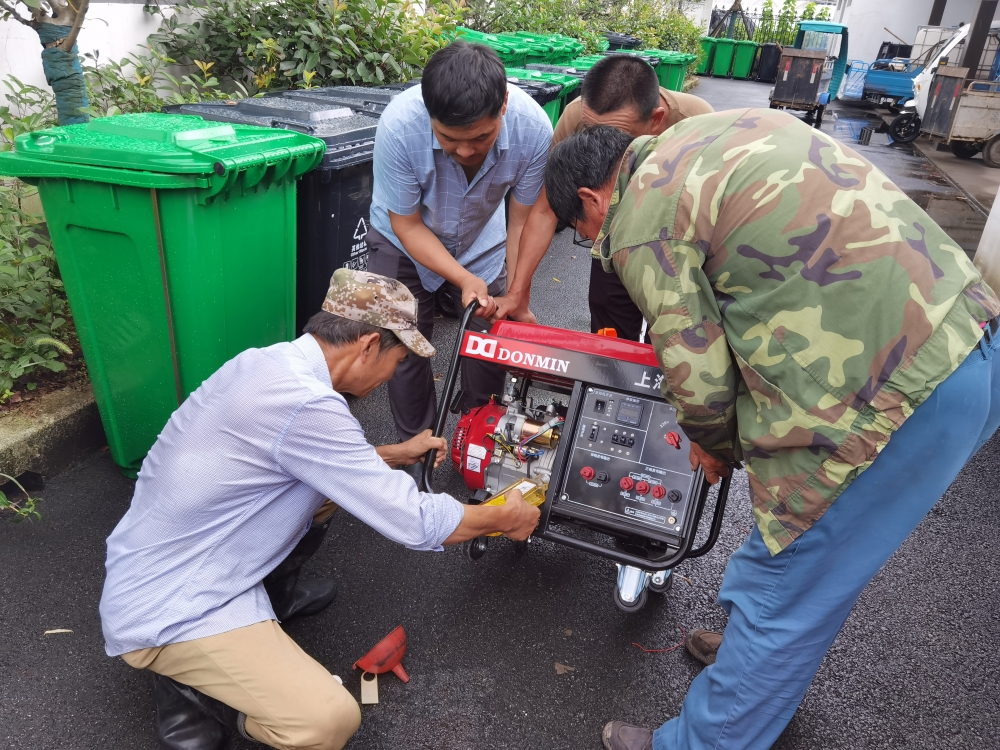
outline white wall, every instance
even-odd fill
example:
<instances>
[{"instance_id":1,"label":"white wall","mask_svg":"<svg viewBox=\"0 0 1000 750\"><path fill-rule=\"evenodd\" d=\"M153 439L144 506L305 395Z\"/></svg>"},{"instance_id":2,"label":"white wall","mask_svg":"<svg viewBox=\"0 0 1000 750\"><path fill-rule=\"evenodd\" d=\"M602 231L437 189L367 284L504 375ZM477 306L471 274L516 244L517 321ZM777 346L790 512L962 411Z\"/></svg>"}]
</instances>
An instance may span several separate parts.
<instances>
[{"instance_id":1,"label":"white wall","mask_svg":"<svg viewBox=\"0 0 1000 750\"><path fill-rule=\"evenodd\" d=\"M895 40L893 36L885 31L886 27L908 43L913 43L918 26L927 25L934 0L840 0L831 19L846 24L849 28L849 54L851 58L870 62L875 59L883 41ZM968 24L973 20L979 0L948 0L941 23L942 26L954 26L961 22Z\"/></svg>"},{"instance_id":2,"label":"white wall","mask_svg":"<svg viewBox=\"0 0 1000 750\"><path fill-rule=\"evenodd\" d=\"M101 60L119 60L130 52L135 52L159 26L160 16L144 13L142 2L123 0L119 2L92 2L78 40L78 47L81 53L99 51ZM47 88L42 69L40 54L42 49L36 33L31 29L12 20L0 23L0 79L12 74L23 82ZM0 85L0 104L6 103L7 88Z\"/></svg>"}]
</instances>

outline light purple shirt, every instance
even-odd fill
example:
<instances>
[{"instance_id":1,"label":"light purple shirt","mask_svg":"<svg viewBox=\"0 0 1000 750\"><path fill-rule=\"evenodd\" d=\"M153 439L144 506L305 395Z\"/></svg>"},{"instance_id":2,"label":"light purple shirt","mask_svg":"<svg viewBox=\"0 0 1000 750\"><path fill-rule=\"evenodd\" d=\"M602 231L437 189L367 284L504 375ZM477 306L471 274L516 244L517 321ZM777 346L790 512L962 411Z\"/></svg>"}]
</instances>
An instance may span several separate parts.
<instances>
[{"instance_id":1,"label":"light purple shirt","mask_svg":"<svg viewBox=\"0 0 1000 750\"><path fill-rule=\"evenodd\" d=\"M99 608L108 655L211 636L275 617L261 580L286 557L309 527L312 518L326 498L388 538L415 550L438 550L463 518L463 506L449 495L420 493L408 473L389 469L368 442L343 397L333 389L323 352L308 333L295 341L243 352L210 377L176 410L143 463L130 508L108 539L107 576Z\"/></svg>"}]
</instances>

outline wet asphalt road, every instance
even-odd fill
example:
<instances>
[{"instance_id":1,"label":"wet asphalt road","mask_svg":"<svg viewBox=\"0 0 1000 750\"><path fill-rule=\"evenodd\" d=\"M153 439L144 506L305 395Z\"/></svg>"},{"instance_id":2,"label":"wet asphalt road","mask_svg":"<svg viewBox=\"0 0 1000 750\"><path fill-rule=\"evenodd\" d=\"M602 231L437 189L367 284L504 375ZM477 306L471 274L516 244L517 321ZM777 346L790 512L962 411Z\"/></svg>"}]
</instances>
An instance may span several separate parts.
<instances>
[{"instance_id":1,"label":"wet asphalt road","mask_svg":"<svg viewBox=\"0 0 1000 750\"><path fill-rule=\"evenodd\" d=\"M341 597L326 613L288 625L288 633L358 695L360 682L349 666L393 627L402 623L409 634L407 686L390 675L380 680L381 704L365 708L363 725L350 750L394 748L598 750L600 726L614 718L653 726L675 715L699 666L682 650L646 655L634 645L664 649L681 642L681 629L724 626L724 615L714 602L726 560L752 526L745 474L734 481L725 528L715 551L680 566L674 590L633 616L620 613L612 603L613 565L571 550L539 542L520 559L503 539L481 560L469 563L455 548L440 554L413 553L388 542L345 514L339 514L326 543L307 571L337 579ZM995 685L1000 684L1000 613L994 597L1000 586L1000 494L996 480L1000 443L998 435L972 460L940 503L863 594L791 724L775 747L781 750L992 748L1000 746L1000 713ZM66 748L152 750L154 711L149 677L104 656L97 606L103 579L104 540L128 506L133 484L115 469L105 451L50 480L44 494L41 523L0 526L0 747L26 749ZM586 295L589 255L565 232L557 238L535 279L532 305L541 322L584 331L588 326ZM383 389L352 406L374 443L395 438ZM766 85L706 80L697 91L719 107L767 95ZM440 318L434 340L440 351L434 370L443 374L456 325ZM459 494L462 484L449 468L437 472L440 486ZM42 635L53 628L72 628L72 634ZM229 747L247 750L255 746L234 740ZM557 675L556 663L574 668Z\"/></svg>"}]
</instances>

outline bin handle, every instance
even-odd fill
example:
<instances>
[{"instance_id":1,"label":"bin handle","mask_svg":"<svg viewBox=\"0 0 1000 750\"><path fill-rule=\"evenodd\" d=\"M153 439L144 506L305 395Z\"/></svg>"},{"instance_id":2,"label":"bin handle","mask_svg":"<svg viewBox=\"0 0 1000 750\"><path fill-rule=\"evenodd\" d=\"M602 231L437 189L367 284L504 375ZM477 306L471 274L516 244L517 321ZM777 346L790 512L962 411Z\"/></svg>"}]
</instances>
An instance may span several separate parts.
<instances>
[{"instance_id":1,"label":"bin handle","mask_svg":"<svg viewBox=\"0 0 1000 750\"><path fill-rule=\"evenodd\" d=\"M271 127L278 127L304 133L304 134L315 134L315 127L311 125L295 121L278 118L273 118L271 121Z\"/></svg>"}]
</instances>

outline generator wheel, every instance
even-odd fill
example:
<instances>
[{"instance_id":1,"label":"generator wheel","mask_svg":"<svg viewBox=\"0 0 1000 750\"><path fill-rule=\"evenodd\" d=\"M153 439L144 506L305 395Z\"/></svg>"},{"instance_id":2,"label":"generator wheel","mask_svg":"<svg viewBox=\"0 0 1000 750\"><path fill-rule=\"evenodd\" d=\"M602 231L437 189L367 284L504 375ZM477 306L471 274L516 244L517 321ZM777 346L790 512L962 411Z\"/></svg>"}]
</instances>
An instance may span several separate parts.
<instances>
[{"instance_id":1,"label":"generator wheel","mask_svg":"<svg viewBox=\"0 0 1000 750\"><path fill-rule=\"evenodd\" d=\"M982 150L984 162L991 168L1000 168L1000 134L996 134L985 143Z\"/></svg>"},{"instance_id":2,"label":"generator wheel","mask_svg":"<svg viewBox=\"0 0 1000 750\"><path fill-rule=\"evenodd\" d=\"M970 159L979 153L980 149L975 143L966 141L950 141L950 149L954 156L961 159Z\"/></svg>"},{"instance_id":3,"label":"generator wheel","mask_svg":"<svg viewBox=\"0 0 1000 750\"><path fill-rule=\"evenodd\" d=\"M663 584L658 586L654 583L651 577L647 588L653 593L663 595L667 593L671 590L673 583L674 576L672 573L667 576Z\"/></svg>"},{"instance_id":4,"label":"generator wheel","mask_svg":"<svg viewBox=\"0 0 1000 750\"><path fill-rule=\"evenodd\" d=\"M462 543L462 552L468 559L474 561L479 559L485 554L488 543L488 537L482 536Z\"/></svg>"},{"instance_id":5,"label":"generator wheel","mask_svg":"<svg viewBox=\"0 0 1000 750\"><path fill-rule=\"evenodd\" d=\"M621 597L616 585L614 592L614 600L617 607L622 611L626 613L633 613L638 611L643 608L648 598L648 588L644 588L637 599L633 602L629 603L624 601Z\"/></svg>"},{"instance_id":6,"label":"generator wheel","mask_svg":"<svg viewBox=\"0 0 1000 750\"><path fill-rule=\"evenodd\" d=\"M910 112L899 115L889 124L889 133L894 141L904 143L911 143L919 136L921 121L919 117L914 113Z\"/></svg>"},{"instance_id":7,"label":"generator wheel","mask_svg":"<svg viewBox=\"0 0 1000 750\"><path fill-rule=\"evenodd\" d=\"M514 541L514 549L515 557L518 559L522 558L529 549L530 537L528 540L518 541Z\"/></svg>"}]
</instances>

